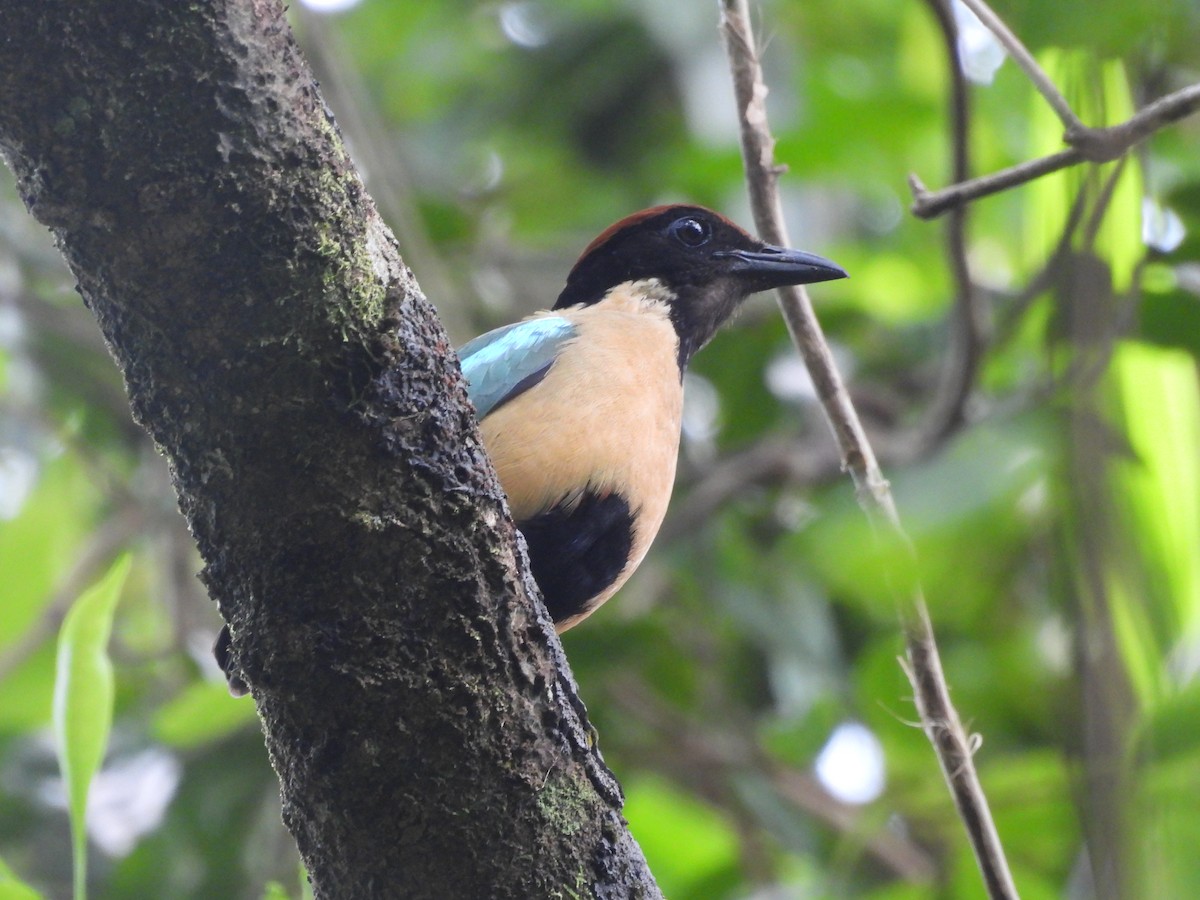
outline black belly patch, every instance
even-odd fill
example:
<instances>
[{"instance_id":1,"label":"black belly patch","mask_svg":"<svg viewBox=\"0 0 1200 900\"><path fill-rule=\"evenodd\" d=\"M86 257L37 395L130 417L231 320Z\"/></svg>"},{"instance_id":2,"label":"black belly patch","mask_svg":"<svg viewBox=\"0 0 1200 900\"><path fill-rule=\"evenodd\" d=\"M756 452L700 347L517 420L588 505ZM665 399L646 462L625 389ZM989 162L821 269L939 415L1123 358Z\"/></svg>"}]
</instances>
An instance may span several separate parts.
<instances>
[{"instance_id":1,"label":"black belly patch","mask_svg":"<svg viewBox=\"0 0 1200 900\"><path fill-rule=\"evenodd\" d=\"M576 506L555 507L518 525L528 544L533 575L541 590L548 610L556 623L586 611L594 597L613 584L628 562L633 536L633 519L628 502L617 493L602 495L586 491Z\"/></svg>"}]
</instances>

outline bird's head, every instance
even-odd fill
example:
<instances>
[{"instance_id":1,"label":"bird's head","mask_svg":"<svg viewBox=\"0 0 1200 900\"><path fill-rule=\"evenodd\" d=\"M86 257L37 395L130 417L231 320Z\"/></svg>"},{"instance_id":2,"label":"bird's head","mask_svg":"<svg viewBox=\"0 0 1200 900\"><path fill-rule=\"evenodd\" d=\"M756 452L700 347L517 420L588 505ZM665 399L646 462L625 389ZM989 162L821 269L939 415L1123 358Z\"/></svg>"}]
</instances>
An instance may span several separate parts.
<instances>
[{"instance_id":1,"label":"bird's head","mask_svg":"<svg viewBox=\"0 0 1200 900\"><path fill-rule=\"evenodd\" d=\"M584 251L570 273L554 309L601 302L613 289L632 282L655 281L677 335L681 368L711 338L718 328L750 294L786 285L814 283L846 277L846 272L834 263L819 256L760 242L723 216L701 206L671 205L650 208L622 219L601 233Z\"/></svg>"}]
</instances>

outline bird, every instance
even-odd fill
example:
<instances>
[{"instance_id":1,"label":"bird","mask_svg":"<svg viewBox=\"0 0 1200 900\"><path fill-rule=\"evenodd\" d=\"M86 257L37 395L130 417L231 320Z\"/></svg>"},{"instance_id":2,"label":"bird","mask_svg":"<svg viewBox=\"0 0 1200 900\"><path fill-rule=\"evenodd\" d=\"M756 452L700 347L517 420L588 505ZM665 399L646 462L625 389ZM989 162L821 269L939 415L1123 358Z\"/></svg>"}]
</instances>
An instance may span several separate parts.
<instances>
[{"instance_id":1,"label":"bird","mask_svg":"<svg viewBox=\"0 0 1200 900\"><path fill-rule=\"evenodd\" d=\"M586 247L570 271L553 307L478 336L457 351L484 443L528 549L531 571L557 631L562 633L584 620L620 589L642 562L664 519L673 488L681 433L684 375L691 360L751 294L783 286L815 283L848 277L843 268L823 257L762 242L717 212L695 205L660 205L632 214L608 227Z\"/></svg>"},{"instance_id":2,"label":"bird","mask_svg":"<svg viewBox=\"0 0 1200 900\"><path fill-rule=\"evenodd\" d=\"M761 242L719 213L694 205L660 205L632 214L608 227L586 247L571 270L553 307L483 334L459 348L458 355L482 436L517 526L526 540L532 573L557 631L561 634L585 619L621 588L644 559L662 523L673 488L681 431L684 375L691 360L751 294L787 285L810 284L848 277L841 267L822 256ZM213 650L235 696L249 689L231 665L232 639L227 624L221 630Z\"/></svg>"}]
</instances>

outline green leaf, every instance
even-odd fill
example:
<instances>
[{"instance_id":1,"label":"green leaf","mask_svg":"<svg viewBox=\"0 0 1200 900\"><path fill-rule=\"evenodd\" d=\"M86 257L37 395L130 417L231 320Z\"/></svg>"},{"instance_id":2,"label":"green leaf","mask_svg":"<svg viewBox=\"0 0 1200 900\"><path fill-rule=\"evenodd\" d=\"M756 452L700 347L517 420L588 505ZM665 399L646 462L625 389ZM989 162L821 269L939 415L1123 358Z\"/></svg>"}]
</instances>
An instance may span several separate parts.
<instances>
[{"instance_id":1,"label":"green leaf","mask_svg":"<svg viewBox=\"0 0 1200 900\"><path fill-rule=\"evenodd\" d=\"M39 900L42 896L39 892L18 879L4 860L0 858L0 900Z\"/></svg>"},{"instance_id":2,"label":"green leaf","mask_svg":"<svg viewBox=\"0 0 1200 900\"><path fill-rule=\"evenodd\" d=\"M53 710L53 721L60 767L66 788L71 825L74 863L74 897L79 900L86 896L86 832L85 815L90 784L103 759L111 726L114 690L112 665L107 649L115 607L130 566L130 557L126 555L117 560L101 580L81 595L67 615L59 635Z\"/></svg>"},{"instance_id":3,"label":"green leaf","mask_svg":"<svg viewBox=\"0 0 1200 900\"><path fill-rule=\"evenodd\" d=\"M1200 445L1200 395L1195 378L1195 361L1188 353L1131 343L1121 344L1113 360L1113 373L1118 382L1128 435L1136 460L1119 462L1115 467L1123 492L1124 508L1151 569L1161 580L1160 610L1174 609L1173 627L1186 634L1200 624L1200 571L1195 550L1200 544L1200 466L1195 449Z\"/></svg>"}]
</instances>

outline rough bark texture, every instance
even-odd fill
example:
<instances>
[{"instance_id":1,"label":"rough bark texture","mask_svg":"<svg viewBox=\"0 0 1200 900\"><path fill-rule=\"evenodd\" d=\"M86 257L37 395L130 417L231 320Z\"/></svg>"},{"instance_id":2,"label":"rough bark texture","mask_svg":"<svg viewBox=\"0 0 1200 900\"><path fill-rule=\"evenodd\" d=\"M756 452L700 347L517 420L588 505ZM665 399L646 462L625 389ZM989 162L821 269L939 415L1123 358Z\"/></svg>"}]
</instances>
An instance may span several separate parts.
<instances>
[{"instance_id":1,"label":"rough bark texture","mask_svg":"<svg viewBox=\"0 0 1200 900\"><path fill-rule=\"evenodd\" d=\"M234 631L234 656L260 708L268 749L281 781L284 813L321 897L497 897L656 896L657 890L619 814L619 792L591 745L557 639L529 595L501 494L480 443L451 348L356 175L275 0L123 0L6 0L0 7L0 147L32 215L51 228L124 374L134 414L161 446L206 565L203 577Z\"/></svg>"}]
</instances>

